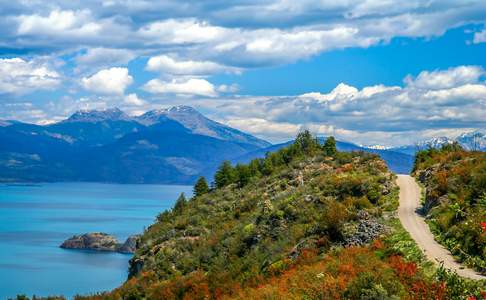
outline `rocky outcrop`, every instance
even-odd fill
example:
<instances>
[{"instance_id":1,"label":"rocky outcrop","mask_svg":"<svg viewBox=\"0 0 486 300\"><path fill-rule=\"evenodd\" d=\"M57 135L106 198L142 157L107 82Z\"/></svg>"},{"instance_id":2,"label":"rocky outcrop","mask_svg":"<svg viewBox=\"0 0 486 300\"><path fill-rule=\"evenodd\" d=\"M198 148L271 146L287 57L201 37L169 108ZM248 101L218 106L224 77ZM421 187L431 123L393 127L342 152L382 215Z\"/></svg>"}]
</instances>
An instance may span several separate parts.
<instances>
[{"instance_id":1,"label":"rocky outcrop","mask_svg":"<svg viewBox=\"0 0 486 300\"><path fill-rule=\"evenodd\" d=\"M119 243L117 239L113 236L106 233L98 232L88 233L80 235L76 235L64 241L60 246L61 248L70 249L90 250L101 251L117 252L124 253L134 253L136 249L137 241L139 239L139 235L135 235L129 236L123 244Z\"/></svg>"},{"instance_id":2,"label":"rocky outcrop","mask_svg":"<svg viewBox=\"0 0 486 300\"><path fill-rule=\"evenodd\" d=\"M137 245L137 241L140 239L140 235L131 235L133 236L129 236L125 242L120 246L118 247L117 251L123 253L134 253L136 249Z\"/></svg>"},{"instance_id":3,"label":"rocky outcrop","mask_svg":"<svg viewBox=\"0 0 486 300\"><path fill-rule=\"evenodd\" d=\"M360 211L358 214L358 221L356 226L351 231L345 234L344 245L347 246L361 246L369 243L377 238L386 231L386 227L377 220L377 219L370 215L365 211Z\"/></svg>"}]
</instances>

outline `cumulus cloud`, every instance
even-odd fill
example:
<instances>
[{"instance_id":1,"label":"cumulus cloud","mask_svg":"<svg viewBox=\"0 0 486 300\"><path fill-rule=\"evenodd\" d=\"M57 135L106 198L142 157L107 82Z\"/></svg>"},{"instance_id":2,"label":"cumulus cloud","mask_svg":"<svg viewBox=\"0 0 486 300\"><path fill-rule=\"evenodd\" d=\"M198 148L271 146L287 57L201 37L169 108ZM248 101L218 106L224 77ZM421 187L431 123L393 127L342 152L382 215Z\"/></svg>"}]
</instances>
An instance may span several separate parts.
<instances>
[{"instance_id":1,"label":"cumulus cloud","mask_svg":"<svg viewBox=\"0 0 486 300\"><path fill-rule=\"evenodd\" d=\"M45 35L70 34L80 37L98 34L101 28L101 25L91 21L91 12L88 10L82 10L76 11L66 10L66 11L55 9L45 16L37 14L29 15L22 15L18 17L18 26L17 33L20 35Z\"/></svg>"},{"instance_id":2,"label":"cumulus cloud","mask_svg":"<svg viewBox=\"0 0 486 300\"><path fill-rule=\"evenodd\" d=\"M145 101L137 96L137 94L133 93L130 94L124 97L124 102L129 105L137 106L141 106L146 104L146 101Z\"/></svg>"},{"instance_id":3,"label":"cumulus cloud","mask_svg":"<svg viewBox=\"0 0 486 300\"><path fill-rule=\"evenodd\" d=\"M238 69L224 66L210 61L179 60L176 60L166 55L161 55L159 56L155 56L150 58L147 63L146 69L150 71L154 71L166 74L177 75L206 75L218 73L229 72L238 72Z\"/></svg>"},{"instance_id":4,"label":"cumulus cloud","mask_svg":"<svg viewBox=\"0 0 486 300\"><path fill-rule=\"evenodd\" d=\"M473 42L473 43L477 44L486 42L486 26L485 24L485 29L484 27L481 31L477 32L474 33Z\"/></svg>"},{"instance_id":5,"label":"cumulus cloud","mask_svg":"<svg viewBox=\"0 0 486 300\"><path fill-rule=\"evenodd\" d=\"M126 88L133 82L133 78L129 74L127 68L114 67L109 69L104 69L89 77L84 77L81 81L82 85L86 90L102 94L123 94Z\"/></svg>"},{"instance_id":6,"label":"cumulus cloud","mask_svg":"<svg viewBox=\"0 0 486 300\"><path fill-rule=\"evenodd\" d=\"M144 89L149 92L155 94L164 94L193 95L202 96L213 97L218 96L214 85L204 79L191 78L193 79L182 80L163 81L159 79L155 79L151 80L145 84Z\"/></svg>"},{"instance_id":7,"label":"cumulus cloud","mask_svg":"<svg viewBox=\"0 0 486 300\"><path fill-rule=\"evenodd\" d=\"M342 83L327 93L312 92L297 96L273 97L242 97L226 99L222 104L207 104L219 112L220 120L235 127L248 131L261 137L266 137L274 141L281 141L291 138L302 126L316 133L326 135L333 134L342 139L369 144L375 143L390 144L401 144L410 142L434 130L453 133L472 128L486 128L486 83L481 81L479 75L470 76L471 73L478 74L482 72L480 68L472 66L461 66L456 68L424 72L415 78L416 83L403 86L392 86L378 85L365 87L361 89ZM442 80L430 79L435 75Z\"/></svg>"},{"instance_id":8,"label":"cumulus cloud","mask_svg":"<svg viewBox=\"0 0 486 300\"><path fill-rule=\"evenodd\" d=\"M135 53L132 51L124 49L115 49L98 47L96 48L89 48L83 53L78 55L75 59L78 66L82 68L91 67L95 67L97 68L110 66L115 65L126 65L130 61L136 57Z\"/></svg>"},{"instance_id":9,"label":"cumulus cloud","mask_svg":"<svg viewBox=\"0 0 486 300\"><path fill-rule=\"evenodd\" d=\"M285 0L261 1L252 0L239 3L222 3L175 1L151 2L141 0L137 1L106 1L101 7L93 2L69 3L58 0L49 7L36 2L19 3L14 9L22 13L4 19L4 32L0 40L16 48L30 46L53 48L64 51L68 49L75 50L86 46L132 50L152 54L175 53L180 61L206 62L237 67L250 67L283 64L316 55L324 51L349 47L367 47L388 41L395 37L427 37L441 35L448 29L462 25L485 21L477 19L480 12L486 11L485 1L474 0L465 5L460 1L437 2L431 1L409 1L405 4L397 0L383 1L349 1L334 3L327 1L289 1ZM475 34L475 42L483 41L484 30Z\"/></svg>"},{"instance_id":10,"label":"cumulus cloud","mask_svg":"<svg viewBox=\"0 0 486 300\"><path fill-rule=\"evenodd\" d=\"M479 66L459 66L454 68L450 68L446 70L426 71L421 72L416 78L409 76L405 77L405 82L408 86L412 86L416 88L429 89L440 89L456 87L457 86L467 84L477 83L480 77L484 75L485 71Z\"/></svg>"},{"instance_id":11,"label":"cumulus cloud","mask_svg":"<svg viewBox=\"0 0 486 300\"><path fill-rule=\"evenodd\" d=\"M156 44L174 44L197 43L204 43L213 41L223 37L228 29L222 27L214 26L208 23L191 18L189 19L170 19L151 23L140 28L137 33L141 36L147 39L151 39L149 43Z\"/></svg>"},{"instance_id":12,"label":"cumulus cloud","mask_svg":"<svg viewBox=\"0 0 486 300\"><path fill-rule=\"evenodd\" d=\"M23 94L31 92L35 90L45 90L57 88L61 82L61 75L43 62L38 62L34 60L28 61L18 57L16 58L12 58L0 59L0 93L8 93Z\"/></svg>"}]
</instances>

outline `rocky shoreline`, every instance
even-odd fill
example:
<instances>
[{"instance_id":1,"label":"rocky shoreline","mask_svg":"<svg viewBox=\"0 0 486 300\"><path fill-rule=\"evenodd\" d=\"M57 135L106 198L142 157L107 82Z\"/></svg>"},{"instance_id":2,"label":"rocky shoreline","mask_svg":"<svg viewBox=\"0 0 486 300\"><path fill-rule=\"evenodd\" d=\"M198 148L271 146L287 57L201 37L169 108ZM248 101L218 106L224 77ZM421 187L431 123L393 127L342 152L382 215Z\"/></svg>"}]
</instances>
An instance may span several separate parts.
<instances>
[{"instance_id":1,"label":"rocky shoreline","mask_svg":"<svg viewBox=\"0 0 486 300\"><path fill-rule=\"evenodd\" d=\"M63 242L59 247L66 249L91 250L109 252L130 253L134 253L137 246L137 242L141 235L132 235L128 237L124 243L120 243L115 236L106 233L100 232L94 232L92 233L87 233L80 235L75 235L68 239Z\"/></svg>"}]
</instances>

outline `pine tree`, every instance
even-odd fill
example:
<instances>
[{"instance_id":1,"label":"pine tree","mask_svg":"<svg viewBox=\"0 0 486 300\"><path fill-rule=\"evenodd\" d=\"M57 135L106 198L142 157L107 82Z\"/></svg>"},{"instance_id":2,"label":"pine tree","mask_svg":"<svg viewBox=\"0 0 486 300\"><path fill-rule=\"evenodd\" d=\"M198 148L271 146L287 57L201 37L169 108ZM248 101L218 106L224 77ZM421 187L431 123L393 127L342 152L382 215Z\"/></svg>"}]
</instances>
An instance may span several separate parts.
<instances>
[{"instance_id":1,"label":"pine tree","mask_svg":"<svg viewBox=\"0 0 486 300\"><path fill-rule=\"evenodd\" d=\"M337 153L336 144L335 138L333 136L329 136L331 137L327 138L323 146L324 152L325 155L329 156L333 156Z\"/></svg>"},{"instance_id":2,"label":"pine tree","mask_svg":"<svg viewBox=\"0 0 486 300\"><path fill-rule=\"evenodd\" d=\"M197 198L198 197L209 192L209 187L205 177L201 176L197 181L194 187L194 194Z\"/></svg>"},{"instance_id":3,"label":"pine tree","mask_svg":"<svg viewBox=\"0 0 486 300\"><path fill-rule=\"evenodd\" d=\"M186 198L184 193L181 193L174 206L173 211L177 212L181 212L184 207L186 206L187 202Z\"/></svg>"},{"instance_id":4,"label":"pine tree","mask_svg":"<svg viewBox=\"0 0 486 300\"><path fill-rule=\"evenodd\" d=\"M220 166L217 171L214 178L215 179L214 181L216 188L221 188L226 186L232 183L235 183L237 178L236 179L236 174L235 169L230 165L232 164L228 161L224 161Z\"/></svg>"},{"instance_id":5,"label":"pine tree","mask_svg":"<svg viewBox=\"0 0 486 300\"><path fill-rule=\"evenodd\" d=\"M298 148L298 152L301 152L305 154L311 154L315 153L316 150L320 149L320 146L318 140L311 134L309 130L305 130L301 132L297 135L297 136L294 143Z\"/></svg>"},{"instance_id":6,"label":"pine tree","mask_svg":"<svg viewBox=\"0 0 486 300\"><path fill-rule=\"evenodd\" d=\"M237 183L240 188L246 185L250 180L252 176L250 169L248 165L238 164L235 169L236 170L237 178Z\"/></svg>"}]
</instances>

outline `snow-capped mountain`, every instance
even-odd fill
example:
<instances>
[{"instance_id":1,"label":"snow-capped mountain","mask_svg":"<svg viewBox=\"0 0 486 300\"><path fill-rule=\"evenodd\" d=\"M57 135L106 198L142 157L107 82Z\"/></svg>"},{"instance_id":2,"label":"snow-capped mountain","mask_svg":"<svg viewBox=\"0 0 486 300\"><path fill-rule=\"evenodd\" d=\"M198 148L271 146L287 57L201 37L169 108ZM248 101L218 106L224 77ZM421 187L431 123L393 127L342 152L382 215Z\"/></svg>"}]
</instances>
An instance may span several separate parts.
<instances>
[{"instance_id":1,"label":"snow-capped mountain","mask_svg":"<svg viewBox=\"0 0 486 300\"><path fill-rule=\"evenodd\" d=\"M478 130L479 131L465 132L453 139L446 137L437 137L422 141L416 143L412 145L406 145L397 147L389 148L390 150L407 154L414 155L417 151L429 148L439 148L447 144L451 144L457 142L464 148L468 150L473 150L486 151L486 134Z\"/></svg>"},{"instance_id":2,"label":"snow-capped mountain","mask_svg":"<svg viewBox=\"0 0 486 300\"><path fill-rule=\"evenodd\" d=\"M106 121L121 121L119 120L127 121L131 119L130 117L118 108L111 108L113 109L99 110L80 110L71 115L68 119L67 119L62 122L88 122L92 123Z\"/></svg>"},{"instance_id":3,"label":"snow-capped mountain","mask_svg":"<svg viewBox=\"0 0 486 300\"><path fill-rule=\"evenodd\" d=\"M387 150L391 148L391 147L380 145L360 145L360 147L367 148L367 149L380 150Z\"/></svg>"},{"instance_id":4,"label":"snow-capped mountain","mask_svg":"<svg viewBox=\"0 0 486 300\"><path fill-rule=\"evenodd\" d=\"M463 147L469 150L475 150L486 151L486 133L485 133L478 130L459 135L456 139Z\"/></svg>"},{"instance_id":5,"label":"snow-capped mountain","mask_svg":"<svg viewBox=\"0 0 486 300\"><path fill-rule=\"evenodd\" d=\"M194 134L208 136L223 140L228 140L257 146L260 148L267 147L271 144L267 142L233 128L209 119L190 106L176 106L170 108L150 111L136 118L137 121L145 125L152 125L161 120L161 118L169 119L180 123Z\"/></svg>"}]
</instances>

